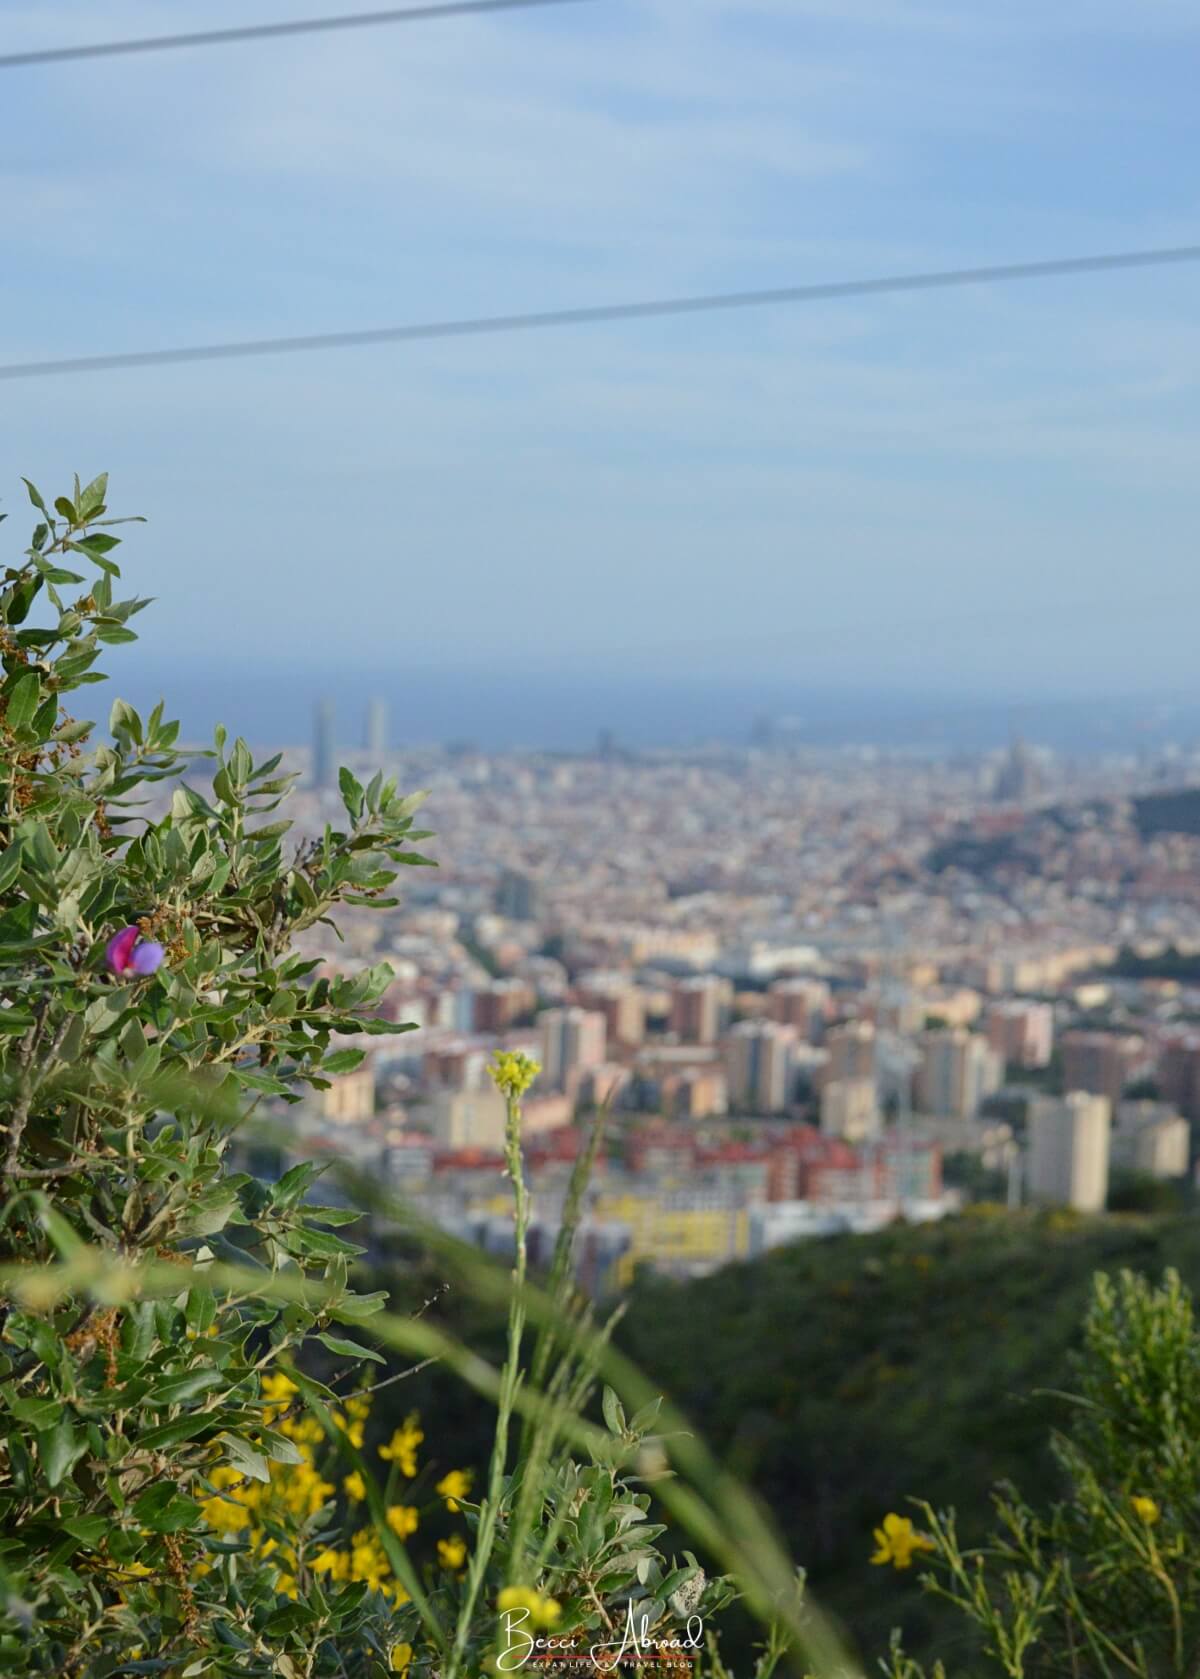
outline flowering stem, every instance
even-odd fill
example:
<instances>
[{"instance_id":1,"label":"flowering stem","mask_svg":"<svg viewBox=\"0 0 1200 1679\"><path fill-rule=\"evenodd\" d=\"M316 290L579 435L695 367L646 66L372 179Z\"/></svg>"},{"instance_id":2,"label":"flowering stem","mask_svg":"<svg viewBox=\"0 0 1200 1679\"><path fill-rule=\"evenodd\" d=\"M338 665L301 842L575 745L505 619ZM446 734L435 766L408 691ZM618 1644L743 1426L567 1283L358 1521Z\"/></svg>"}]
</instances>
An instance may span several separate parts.
<instances>
[{"instance_id":1,"label":"flowering stem","mask_svg":"<svg viewBox=\"0 0 1200 1679\"><path fill-rule=\"evenodd\" d=\"M511 1088L506 1093L505 1162L513 1188L515 1208L515 1261L508 1315L507 1356L500 1374L496 1428L489 1469L488 1493L481 1504L478 1528L450 1658L445 1671L445 1679L457 1679L464 1657L474 1613L494 1545L496 1524L504 1489L509 1428L520 1377L520 1352L525 1319L524 1294L527 1264L526 1240L529 1218L529 1204L520 1146L521 1095Z\"/></svg>"}]
</instances>

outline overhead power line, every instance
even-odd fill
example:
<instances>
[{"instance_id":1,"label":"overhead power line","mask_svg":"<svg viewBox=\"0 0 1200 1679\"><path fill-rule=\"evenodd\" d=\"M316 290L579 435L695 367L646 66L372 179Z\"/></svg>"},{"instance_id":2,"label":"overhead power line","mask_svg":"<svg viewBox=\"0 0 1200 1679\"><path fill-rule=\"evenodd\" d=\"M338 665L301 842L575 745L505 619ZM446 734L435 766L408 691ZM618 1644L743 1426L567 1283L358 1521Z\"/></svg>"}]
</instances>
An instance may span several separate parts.
<instances>
[{"instance_id":1,"label":"overhead power line","mask_svg":"<svg viewBox=\"0 0 1200 1679\"><path fill-rule=\"evenodd\" d=\"M60 374L97 372L223 359L233 359L392 343L504 334L521 331L687 315L755 307L805 303L851 297L941 289L1200 261L1200 245L821 283L418 323L414 324L0 364L0 379L30 378Z\"/></svg>"},{"instance_id":2,"label":"overhead power line","mask_svg":"<svg viewBox=\"0 0 1200 1679\"><path fill-rule=\"evenodd\" d=\"M310 33L352 29L571 3L573 0L438 0L434 3L369 12L230 27L222 29L55 48L47 48L0 55L0 70L121 55L287 37Z\"/></svg>"}]
</instances>

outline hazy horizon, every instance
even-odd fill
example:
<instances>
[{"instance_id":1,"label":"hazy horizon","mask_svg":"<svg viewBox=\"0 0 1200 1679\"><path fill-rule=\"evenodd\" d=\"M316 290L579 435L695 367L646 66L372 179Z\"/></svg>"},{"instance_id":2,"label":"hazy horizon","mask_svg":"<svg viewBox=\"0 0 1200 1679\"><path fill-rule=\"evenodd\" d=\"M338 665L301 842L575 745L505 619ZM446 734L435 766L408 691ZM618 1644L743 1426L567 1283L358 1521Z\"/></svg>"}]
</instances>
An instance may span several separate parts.
<instances>
[{"instance_id":1,"label":"hazy horizon","mask_svg":"<svg viewBox=\"0 0 1200 1679\"><path fill-rule=\"evenodd\" d=\"M975 751L1004 747L1014 738L1081 755L1200 743L1200 702L1184 696L1081 696L902 694L731 679L724 682L654 676L653 672L610 678L519 670L317 670L305 665L260 667L204 666L182 659L167 670L125 648L112 650L102 663L112 680L94 691L99 716L117 693L145 711L161 697L189 740L207 739L216 721L258 743L308 745L318 699L333 699L338 747L351 749L362 742L368 701L379 695L387 704L389 743L397 748L469 741L488 751L521 748L578 751L592 748L603 729L630 747L686 747L713 741L745 743L759 718L770 719L779 735L812 746L870 745Z\"/></svg>"}]
</instances>

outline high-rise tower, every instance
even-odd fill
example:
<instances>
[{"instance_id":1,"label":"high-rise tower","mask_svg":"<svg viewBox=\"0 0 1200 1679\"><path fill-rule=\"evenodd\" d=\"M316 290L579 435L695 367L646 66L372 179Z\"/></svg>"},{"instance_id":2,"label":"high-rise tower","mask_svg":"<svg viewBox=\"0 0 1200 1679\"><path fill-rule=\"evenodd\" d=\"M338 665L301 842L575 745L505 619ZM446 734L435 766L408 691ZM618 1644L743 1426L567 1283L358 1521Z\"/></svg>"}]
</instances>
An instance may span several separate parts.
<instances>
[{"instance_id":1,"label":"high-rise tower","mask_svg":"<svg viewBox=\"0 0 1200 1679\"><path fill-rule=\"evenodd\" d=\"M383 759L388 748L388 718L386 701L380 696L373 696L367 706L364 744L367 751L374 760Z\"/></svg>"},{"instance_id":2,"label":"high-rise tower","mask_svg":"<svg viewBox=\"0 0 1200 1679\"><path fill-rule=\"evenodd\" d=\"M333 701L326 696L318 702L315 713L313 743L311 785L318 790L333 787L334 775L335 741L334 737L335 717Z\"/></svg>"}]
</instances>

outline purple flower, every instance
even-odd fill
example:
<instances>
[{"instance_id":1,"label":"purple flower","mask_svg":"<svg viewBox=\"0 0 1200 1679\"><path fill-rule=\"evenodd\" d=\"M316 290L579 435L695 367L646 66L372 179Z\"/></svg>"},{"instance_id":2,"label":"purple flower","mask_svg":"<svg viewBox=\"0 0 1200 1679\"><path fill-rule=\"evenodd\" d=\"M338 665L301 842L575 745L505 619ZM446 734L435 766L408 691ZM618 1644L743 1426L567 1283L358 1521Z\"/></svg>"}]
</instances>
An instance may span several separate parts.
<instances>
[{"instance_id":1,"label":"purple flower","mask_svg":"<svg viewBox=\"0 0 1200 1679\"><path fill-rule=\"evenodd\" d=\"M105 962L110 972L119 976L125 975L148 976L156 972L164 958L163 946L155 941L140 941L138 926L127 926L109 940L105 952Z\"/></svg>"},{"instance_id":2,"label":"purple flower","mask_svg":"<svg viewBox=\"0 0 1200 1679\"><path fill-rule=\"evenodd\" d=\"M137 945L132 954L130 966L138 976L149 976L156 972L164 958L164 950L162 945L155 941L146 941Z\"/></svg>"}]
</instances>

